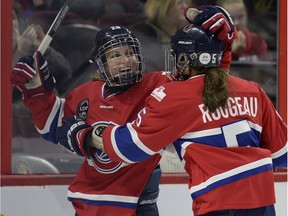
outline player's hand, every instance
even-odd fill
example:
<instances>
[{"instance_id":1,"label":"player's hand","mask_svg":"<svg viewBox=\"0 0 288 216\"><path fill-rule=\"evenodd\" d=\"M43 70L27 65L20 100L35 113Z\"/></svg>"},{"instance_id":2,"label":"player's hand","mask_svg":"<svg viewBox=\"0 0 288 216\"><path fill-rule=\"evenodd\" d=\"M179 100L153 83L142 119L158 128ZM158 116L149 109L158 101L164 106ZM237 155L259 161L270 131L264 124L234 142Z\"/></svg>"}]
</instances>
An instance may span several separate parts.
<instances>
[{"instance_id":1,"label":"player's hand","mask_svg":"<svg viewBox=\"0 0 288 216\"><path fill-rule=\"evenodd\" d=\"M231 44L234 39L237 38L238 34L233 22L228 12L224 9L222 7L216 6L206 5L208 6L202 6L198 8L194 7L189 7L184 11L184 15L188 22L192 23L205 29L213 35L214 35L220 40L226 43Z\"/></svg>"},{"instance_id":2,"label":"player's hand","mask_svg":"<svg viewBox=\"0 0 288 216\"><path fill-rule=\"evenodd\" d=\"M104 151L104 146L102 140L102 135L105 128L105 126L99 126L101 125L97 126L93 129L92 134L92 145L90 146L94 146L93 147L101 150Z\"/></svg>"},{"instance_id":3,"label":"player's hand","mask_svg":"<svg viewBox=\"0 0 288 216\"><path fill-rule=\"evenodd\" d=\"M29 55L33 49L35 50L34 42L37 38L37 32L34 27L34 25L29 25L25 30L21 36L17 39L17 47L19 52L24 56Z\"/></svg>"},{"instance_id":4,"label":"player's hand","mask_svg":"<svg viewBox=\"0 0 288 216\"><path fill-rule=\"evenodd\" d=\"M34 45L35 47L39 47L41 43L45 36L45 34L42 27L40 25L36 25L35 27L34 25L35 32L36 30L37 35L36 39L34 41Z\"/></svg>"},{"instance_id":5,"label":"player's hand","mask_svg":"<svg viewBox=\"0 0 288 216\"><path fill-rule=\"evenodd\" d=\"M85 145L86 137L89 133L89 132L93 130L93 127L84 122L84 121L76 116L72 116L65 119L65 122L63 126L58 128L56 134L56 138L58 142L59 143L67 149L72 152L76 154L82 156L86 155L84 156L90 155L90 152L87 152L87 149L85 149Z\"/></svg>"},{"instance_id":6,"label":"player's hand","mask_svg":"<svg viewBox=\"0 0 288 216\"><path fill-rule=\"evenodd\" d=\"M247 45L247 41L246 36L243 31L238 31L238 38L233 41L232 46L232 53L238 55L239 55L243 52Z\"/></svg>"},{"instance_id":7,"label":"player's hand","mask_svg":"<svg viewBox=\"0 0 288 216\"><path fill-rule=\"evenodd\" d=\"M41 95L54 89L55 81L52 75L49 71L47 62L44 58L41 53L37 51L35 57L29 56L24 57L19 60L15 66L12 71L11 78L11 83L21 91L24 95L24 99L36 96Z\"/></svg>"}]
</instances>

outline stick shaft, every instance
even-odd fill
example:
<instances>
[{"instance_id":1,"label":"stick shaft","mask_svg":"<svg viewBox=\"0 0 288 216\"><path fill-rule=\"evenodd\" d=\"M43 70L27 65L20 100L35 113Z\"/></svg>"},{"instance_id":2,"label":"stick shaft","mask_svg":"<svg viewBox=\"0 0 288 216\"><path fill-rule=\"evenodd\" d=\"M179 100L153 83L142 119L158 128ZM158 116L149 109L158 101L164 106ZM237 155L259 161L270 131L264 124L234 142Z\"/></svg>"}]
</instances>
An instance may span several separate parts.
<instances>
[{"instance_id":1,"label":"stick shaft","mask_svg":"<svg viewBox=\"0 0 288 216\"><path fill-rule=\"evenodd\" d=\"M59 11L53 22L50 27L45 36L41 42L37 50L38 51L39 51L43 56L46 51L52 40L54 35L64 19L69 10L71 4L73 0L67 0L63 5ZM37 53L35 51L34 56L34 68L35 68L37 72L34 78L27 83L25 85L27 89L33 89L42 85L42 83L41 79L39 75L39 66L37 65L37 61L36 57Z\"/></svg>"},{"instance_id":2,"label":"stick shaft","mask_svg":"<svg viewBox=\"0 0 288 216\"><path fill-rule=\"evenodd\" d=\"M41 43L37 49L43 56L46 51L52 40L57 30L63 21L65 17L69 10L71 4L73 0L67 0L63 5L59 11L53 22L50 27Z\"/></svg>"}]
</instances>

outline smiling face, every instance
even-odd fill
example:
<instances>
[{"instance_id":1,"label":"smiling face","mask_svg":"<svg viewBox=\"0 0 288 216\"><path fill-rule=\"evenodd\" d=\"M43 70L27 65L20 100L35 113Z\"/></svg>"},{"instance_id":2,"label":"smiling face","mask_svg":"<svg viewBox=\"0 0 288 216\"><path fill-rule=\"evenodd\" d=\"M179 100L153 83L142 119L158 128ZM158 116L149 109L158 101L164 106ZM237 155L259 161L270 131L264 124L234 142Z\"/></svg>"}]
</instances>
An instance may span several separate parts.
<instances>
[{"instance_id":1,"label":"smiling face","mask_svg":"<svg viewBox=\"0 0 288 216\"><path fill-rule=\"evenodd\" d=\"M142 59L142 55L139 54L139 47L137 46L123 42L117 45L112 46L105 51L105 58L102 57L101 64L103 69L101 74L109 86L121 86L130 85L135 83L141 80L142 76L142 68L143 64Z\"/></svg>"},{"instance_id":2,"label":"smiling face","mask_svg":"<svg viewBox=\"0 0 288 216\"><path fill-rule=\"evenodd\" d=\"M95 63L98 75L100 75L102 80L106 82L107 85L111 87L118 86L129 86L142 80L142 76L144 69L144 63L141 45L138 39L127 29L123 27L119 26L112 26L103 29L97 33L95 40L94 47L92 53L91 60Z\"/></svg>"},{"instance_id":3,"label":"smiling face","mask_svg":"<svg viewBox=\"0 0 288 216\"><path fill-rule=\"evenodd\" d=\"M106 52L107 64L107 66L110 72L110 78L135 72L138 70L138 59L134 52L133 48L130 46L117 46L119 47L114 47L110 49Z\"/></svg>"}]
</instances>

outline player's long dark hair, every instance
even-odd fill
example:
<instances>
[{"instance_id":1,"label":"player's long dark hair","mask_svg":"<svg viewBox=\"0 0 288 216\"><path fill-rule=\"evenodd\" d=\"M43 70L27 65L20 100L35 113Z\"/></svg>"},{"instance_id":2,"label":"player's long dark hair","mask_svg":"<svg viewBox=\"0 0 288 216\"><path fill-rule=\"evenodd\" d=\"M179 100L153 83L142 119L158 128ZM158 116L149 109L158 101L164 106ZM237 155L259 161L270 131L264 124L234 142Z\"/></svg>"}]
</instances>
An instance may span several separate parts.
<instances>
[{"instance_id":1,"label":"player's long dark hair","mask_svg":"<svg viewBox=\"0 0 288 216\"><path fill-rule=\"evenodd\" d=\"M229 94L228 92L227 83L228 77L228 73L225 69L218 67L216 68L212 68L208 69L205 73L206 74L204 82L204 88L202 93L203 101L205 106L211 113L215 112L217 108L221 107L226 108L227 106L227 102Z\"/></svg>"}]
</instances>

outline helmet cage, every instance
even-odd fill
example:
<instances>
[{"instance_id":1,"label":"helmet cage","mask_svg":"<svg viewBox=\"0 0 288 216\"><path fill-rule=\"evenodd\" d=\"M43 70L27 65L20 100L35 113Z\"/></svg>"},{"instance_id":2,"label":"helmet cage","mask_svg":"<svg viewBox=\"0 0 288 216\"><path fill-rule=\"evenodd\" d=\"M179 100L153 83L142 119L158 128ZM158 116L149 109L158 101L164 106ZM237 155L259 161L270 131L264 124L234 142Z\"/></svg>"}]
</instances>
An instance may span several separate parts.
<instances>
[{"instance_id":1,"label":"helmet cage","mask_svg":"<svg viewBox=\"0 0 288 216\"><path fill-rule=\"evenodd\" d=\"M95 56L94 61L99 72L103 80L110 86L124 86L133 84L138 82L142 79L142 75L144 70L144 62L143 58L142 49L139 40L131 35L127 34L121 34L115 36L109 41L100 46L96 55ZM113 52L114 48L118 48L119 47L127 47L132 48L133 52L138 62L130 61L130 70L128 71L121 71L121 64L116 65L112 68L109 67L107 59L107 55L109 52ZM119 71L116 74L111 72L111 69ZM135 63L137 65L137 70L132 69ZM132 54L129 53L126 56L129 60ZM122 55L118 58L124 58ZM127 62L124 64L129 64Z\"/></svg>"}]
</instances>

